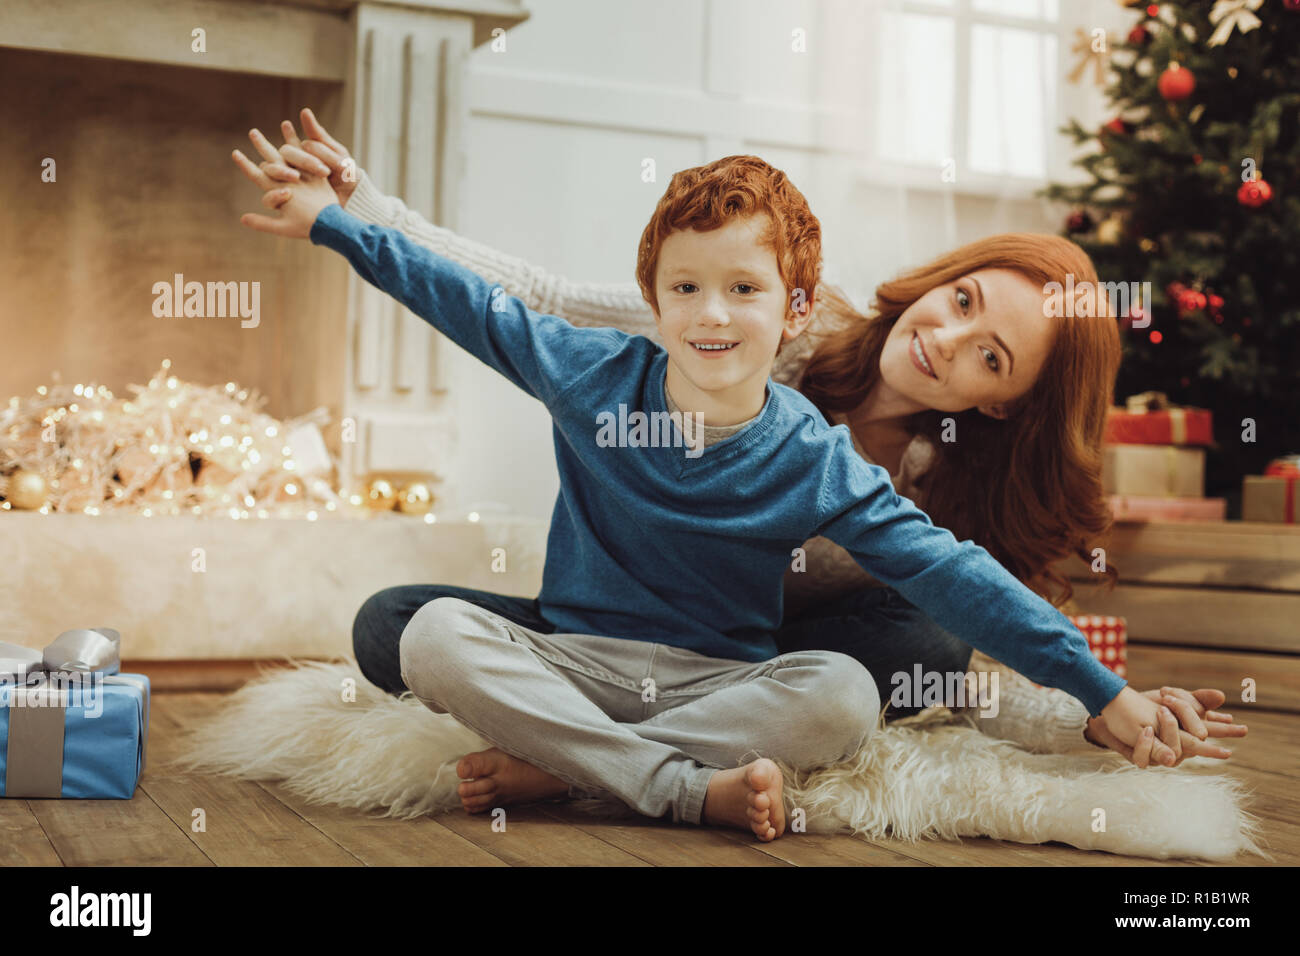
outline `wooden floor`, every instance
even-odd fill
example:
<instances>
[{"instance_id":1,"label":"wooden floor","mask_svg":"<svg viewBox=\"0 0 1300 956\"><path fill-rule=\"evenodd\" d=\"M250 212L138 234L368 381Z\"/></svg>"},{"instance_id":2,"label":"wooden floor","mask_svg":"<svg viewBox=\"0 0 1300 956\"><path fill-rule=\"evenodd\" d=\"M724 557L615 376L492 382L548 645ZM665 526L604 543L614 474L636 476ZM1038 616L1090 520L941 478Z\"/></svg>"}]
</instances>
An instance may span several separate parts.
<instances>
[{"instance_id":1,"label":"wooden floor","mask_svg":"<svg viewBox=\"0 0 1300 956\"><path fill-rule=\"evenodd\" d=\"M210 712L222 699L221 693L161 693L153 695L147 768L135 797L128 801L0 800L0 865L386 866L403 865L529 866L534 865L954 866L1092 866L1209 865L1202 863L1167 863L1083 851L1057 844L1031 846L984 839L919 843L795 834L761 845L741 832L634 820L602 821L555 803L509 809L507 833L493 832L490 818L457 812L413 821L393 821L330 806L311 806L277 786L172 771L164 765L180 753L182 727ZM1234 754L1225 770L1254 788L1253 811L1262 819L1272 861L1242 856L1238 865L1300 864L1300 714L1238 711L1236 717L1251 727L1249 737L1232 743ZM206 812L206 832L193 832L191 824L196 807Z\"/></svg>"}]
</instances>

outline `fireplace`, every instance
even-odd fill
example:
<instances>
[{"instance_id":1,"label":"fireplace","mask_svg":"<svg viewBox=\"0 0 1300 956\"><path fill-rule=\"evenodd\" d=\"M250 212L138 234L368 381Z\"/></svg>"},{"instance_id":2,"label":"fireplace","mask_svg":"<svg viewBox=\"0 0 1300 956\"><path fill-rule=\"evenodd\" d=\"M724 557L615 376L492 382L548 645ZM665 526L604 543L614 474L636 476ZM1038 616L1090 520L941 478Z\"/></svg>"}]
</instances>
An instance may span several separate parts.
<instances>
[{"instance_id":1,"label":"fireplace","mask_svg":"<svg viewBox=\"0 0 1300 956\"><path fill-rule=\"evenodd\" d=\"M145 383L167 359L174 375L201 384L235 382L266 396L265 412L283 419L326 408L325 444L337 462L336 482L345 493L372 475L417 475L454 485L442 465L456 436L443 409L448 362L459 360L428 325L354 276L340 257L243 228L240 213L260 210L257 195L228 157L235 147L254 157L246 133L256 125L278 142L278 122L308 105L377 180L437 224L455 228L466 105L463 78L470 50L527 17L519 0L266 0L8 0L0 7L1 171L3 175L0 398L29 394L54 379L97 383L121 395L132 383ZM145 659L340 653L349 650L351 618L365 596L384 585L433 581L536 594L546 530L534 521L499 516L437 514L433 524L394 514L359 522L108 514L0 514L0 541L18 566L0 585L10 613L3 639L36 647L71 627L110 625L122 631L125 656ZM187 557L196 547L225 556L196 573ZM184 308L192 288L202 289L201 309ZM504 547L505 565L487 556Z\"/></svg>"}]
</instances>

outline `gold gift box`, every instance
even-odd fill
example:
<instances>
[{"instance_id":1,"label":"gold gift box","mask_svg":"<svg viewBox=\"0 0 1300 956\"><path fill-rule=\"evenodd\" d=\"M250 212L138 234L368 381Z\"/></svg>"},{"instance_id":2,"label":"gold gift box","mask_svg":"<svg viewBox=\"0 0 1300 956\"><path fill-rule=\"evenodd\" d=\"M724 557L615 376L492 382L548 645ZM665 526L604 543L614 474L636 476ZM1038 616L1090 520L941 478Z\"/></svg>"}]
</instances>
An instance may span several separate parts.
<instances>
[{"instance_id":1,"label":"gold gift box","mask_svg":"<svg viewBox=\"0 0 1300 956\"><path fill-rule=\"evenodd\" d=\"M1155 497L1204 498L1205 452L1203 448L1167 445L1116 445L1104 446L1103 477L1105 493L1112 495Z\"/></svg>"},{"instance_id":2,"label":"gold gift box","mask_svg":"<svg viewBox=\"0 0 1300 956\"><path fill-rule=\"evenodd\" d=\"M1244 476L1243 482L1242 521L1280 523L1295 523L1300 515L1300 479L1275 476Z\"/></svg>"}]
</instances>

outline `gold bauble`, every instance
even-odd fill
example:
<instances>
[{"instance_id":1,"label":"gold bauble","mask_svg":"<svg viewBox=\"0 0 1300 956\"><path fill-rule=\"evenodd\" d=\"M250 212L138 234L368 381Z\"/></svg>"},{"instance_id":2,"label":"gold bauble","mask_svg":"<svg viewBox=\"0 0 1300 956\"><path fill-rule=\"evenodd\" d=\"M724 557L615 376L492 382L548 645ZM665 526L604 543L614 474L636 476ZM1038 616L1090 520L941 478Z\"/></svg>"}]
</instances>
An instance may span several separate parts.
<instances>
[{"instance_id":1,"label":"gold bauble","mask_svg":"<svg viewBox=\"0 0 1300 956\"><path fill-rule=\"evenodd\" d=\"M1122 222L1119 216L1113 215L1103 221L1097 228L1097 239L1099 243L1106 245L1113 245L1118 244L1122 236L1123 229Z\"/></svg>"},{"instance_id":2,"label":"gold bauble","mask_svg":"<svg viewBox=\"0 0 1300 956\"><path fill-rule=\"evenodd\" d=\"M414 515L424 515L430 511L433 500L433 496L428 486L422 483L416 483L408 486L404 489L398 499L397 507L402 513Z\"/></svg>"},{"instance_id":3,"label":"gold bauble","mask_svg":"<svg viewBox=\"0 0 1300 956\"><path fill-rule=\"evenodd\" d=\"M1143 238L1139 240L1139 248L1145 253L1150 254L1156 250L1157 246L1155 242L1148 238Z\"/></svg>"},{"instance_id":4,"label":"gold bauble","mask_svg":"<svg viewBox=\"0 0 1300 956\"><path fill-rule=\"evenodd\" d=\"M366 496L366 504L368 508L378 511L390 510L395 506L396 494L392 485L388 480L380 478L371 481L367 487Z\"/></svg>"},{"instance_id":5,"label":"gold bauble","mask_svg":"<svg viewBox=\"0 0 1300 956\"><path fill-rule=\"evenodd\" d=\"M47 504L48 492L47 483L42 475L19 468L8 480L6 491L6 498L15 509L36 510Z\"/></svg>"}]
</instances>

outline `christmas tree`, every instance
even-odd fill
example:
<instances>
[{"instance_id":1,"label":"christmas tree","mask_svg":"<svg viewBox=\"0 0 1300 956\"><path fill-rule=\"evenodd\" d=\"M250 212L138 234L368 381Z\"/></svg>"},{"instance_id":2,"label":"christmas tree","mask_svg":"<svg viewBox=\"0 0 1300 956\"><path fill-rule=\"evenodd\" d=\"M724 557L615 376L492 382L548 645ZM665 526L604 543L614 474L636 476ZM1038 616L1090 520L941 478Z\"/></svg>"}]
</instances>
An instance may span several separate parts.
<instances>
[{"instance_id":1,"label":"christmas tree","mask_svg":"<svg viewBox=\"0 0 1300 956\"><path fill-rule=\"evenodd\" d=\"M1198 2L1128 3L1140 17L1122 44L1094 34L1088 48L1109 61L1106 95L1113 118L1098 131L1073 122L1063 129L1079 146L1092 147L1076 161L1091 180L1080 185L1051 184L1043 194L1073 205L1064 231L1091 254L1103 282L1150 283L1150 300L1131 306L1120 319L1125 349L1116 398L1153 390L1165 392L1173 402L1213 409L1217 447L1209 452L1206 494L1237 500L1243 474L1259 474L1271 458L1300 453L1300 96L1300 0L1202 0Z\"/></svg>"}]
</instances>

